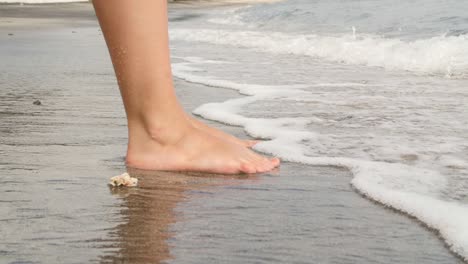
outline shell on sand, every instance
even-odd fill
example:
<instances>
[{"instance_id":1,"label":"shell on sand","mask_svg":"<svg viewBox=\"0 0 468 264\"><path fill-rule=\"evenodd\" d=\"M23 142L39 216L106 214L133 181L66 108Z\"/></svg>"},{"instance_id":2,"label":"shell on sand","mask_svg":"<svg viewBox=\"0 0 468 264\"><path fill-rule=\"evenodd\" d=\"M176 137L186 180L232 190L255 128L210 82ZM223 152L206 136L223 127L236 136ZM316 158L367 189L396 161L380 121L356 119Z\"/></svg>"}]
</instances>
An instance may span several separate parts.
<instances>
[{"instance_id":1,"label":"shell on sand","mask_svg":"<svg viewBox=\"0 0 468 264\"><path fill-rule=\"evenodd\" d=\"M109 185L113 186L114 187L121 187L119 186L132 187L137 186L138 182L138 179L136 178L131 177L128 173L123 173L123 174L116 176L112 177L110 180Z\"/></svg>"}]
</instances>

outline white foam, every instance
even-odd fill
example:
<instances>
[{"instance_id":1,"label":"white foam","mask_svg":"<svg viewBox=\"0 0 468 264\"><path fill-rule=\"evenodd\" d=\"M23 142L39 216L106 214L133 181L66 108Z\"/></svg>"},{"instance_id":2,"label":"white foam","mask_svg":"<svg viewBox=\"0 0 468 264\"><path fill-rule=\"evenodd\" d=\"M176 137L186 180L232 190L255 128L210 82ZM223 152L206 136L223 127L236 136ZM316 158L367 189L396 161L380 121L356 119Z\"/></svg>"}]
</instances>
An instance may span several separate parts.
<instances>
[{"instance_id":1,"label":"white foam","mask_svg":"<svg viewBox=\"0 0 468 264\"><path fill-rule=\"evenodd\" d=\"M280 157L282 160L320 166L336 166L346 168L353 174L352 185L361 193L373 200L415 217L432 229L437 231L453 252L468 260L468 206L452 201L442 199L441 195L448 185L447 178L436 171L429 169L397 163L364 160L345 157L314 157L308 156L303 141L319 143L326 140L326 135L319 134L309 130L307 124L322 122L319 118L282 118L272 119L247 117L239 114L247 105L260 100L269 99L291 90L292 93L300 93L304 87L298 86L272 86L244 84L195 75L196 68L188 63L174 64L174 73L176 77L199 84L237 90L249 96L241 98L232 99L221 103L208 103L197 108L194 113L208 119L243 127L247 133L255 137L269 139L256 145L255 149ZM445 163L460 166L467 165L454 157L445 157ZM345 84L331 83L327 85L340 87Z\"/></svg>"},{"instance_id":2,"label":"white foam","mask_svg":"<svg viewBox=\"0 0 468 264\"><path fill-rule=\"evenodd\" d=\"M246 25L242 20L242 15L236 13L241 9L245 8L244 6L240 8L235 8L222 12L218 17L214 18L208 20L209 23L225 25L227 25L246 26Z\"/></svg>"},{"instance_id":3,"label":"white foam","mask_svg":"<svg viewBox=\"0 0 468 264\"><path fill-rule=\"evenodd\" d=\"M306 55L325 59L330 61L361 65L382 67L393 70L405 70L423 73L440 74L448 76L464 76L468 71L468 35L452 36L448 37L442 36L408 42L397 39L389 39L374 35L359 35L355 36L351 34L339 36L299 35L293 35L275 32L239 31L204 29L176 29L171 30L171 40L194 41L251 48L261 51L284 54Z\"/></svg>"},{"instance_id":4,"label":"white foam","mask_svg":"<svg viewBox=\"0 0 468 264\"><path fill-rule=\"evenodd\" d=\"M468 167L468 162L464 160L457 157L452 156L448 155L444 155L439 158L439 160L444 166L452 168L463 169L467 169Z\"/></svg>"}]
</instances>

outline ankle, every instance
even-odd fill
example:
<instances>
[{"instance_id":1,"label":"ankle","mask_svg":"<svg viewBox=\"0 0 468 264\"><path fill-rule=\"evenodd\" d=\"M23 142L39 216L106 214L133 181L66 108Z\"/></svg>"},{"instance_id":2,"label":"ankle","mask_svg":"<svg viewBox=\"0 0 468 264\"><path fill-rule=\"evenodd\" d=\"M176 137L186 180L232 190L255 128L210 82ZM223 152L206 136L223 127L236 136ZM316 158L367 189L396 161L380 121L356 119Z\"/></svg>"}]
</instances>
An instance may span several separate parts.
<instances>
[{"instance_id":1,"label":"ankle","mask_svg":"<svg viewBox=\"0 0 468 264\"><path fill-rule=\"evenodd\" d=\"M177 119L172 122L167 123L163 124L154 124L145 127L145 132L148 139L162 146L173 145L180 141L180 139L184 137L192 127L192 125L184 119L180 120Z\"/></svg>"},{"instance_id":2,"label":"ankle","mask_svg":"<svg viewBox=\"0 0 468 264\"><path fill-rule=\"evenodd\" d=\"M166 120L160 118L159 120L152 119L144 120L140 119L129 121L128 125L129 129L128 135L129 139L129 145L136 146L143 146L149 144L149 143L164 146L174 144L182 138L192 126L184 116L179 117L174 117L170 120L166 118Z\"/></svg>"},{"instance_id":3,"label":"ankle","mask_svg":"<svg viewBox=\"0 0 468 264\"><path fill-rule=\"evenodd\" d=\"M152 164L157 167L163 168L168 157L172 157L174 152L178 147L186 136L192 132L194 128L187 122L179 122L175 121L172 123L151 123L150 125L141 123L136 126L129 126L129 135L126 159L126 164L128 167L145 168L146 164ZM154 157L158 157L156 162ZM176 157L179 159L182 157Z\"/></svg>"}]
</instances>

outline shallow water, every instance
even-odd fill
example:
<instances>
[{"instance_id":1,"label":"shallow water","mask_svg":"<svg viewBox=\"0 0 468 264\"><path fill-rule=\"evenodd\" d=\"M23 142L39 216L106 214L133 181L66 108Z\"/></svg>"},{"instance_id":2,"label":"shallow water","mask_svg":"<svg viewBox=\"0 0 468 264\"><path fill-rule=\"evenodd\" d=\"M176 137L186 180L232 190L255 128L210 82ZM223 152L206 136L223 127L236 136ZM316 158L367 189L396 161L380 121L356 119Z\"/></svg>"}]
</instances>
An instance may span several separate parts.
<instances>
[{"instance_id":1,"label":"shallow water","mask_svg":"<svg viewBox=\"0 0 468 264\"><path fill-rule=\"evenodd\" d=\"M414 17L432 17L432 22L419 29L420 35L406 31L399 34L382 35L381 27L368 27L366 34L342 33L328 19L316 28L314 13L333 8L335 3L320 4L293 0L244 8L234 8L216 12L206 12L190 23L173 23L171 35L176 48L175 52L183 61L174 65L176 76L190 82L239 91L248 97L200 106L193 112L206 118L242 127L252 136L271 140L257 145L256 149L278 156L284 160L312 165L335 166L348 169L353 175L351 183L359 192L378 202L413 216L437 231L454 252L468 259L468 239L464 233L468 231L467 197L468 157L468 82L465 56L468 52L465 34L438 36L434 32L442 28L454 28L461 23L441 19L445 16L458 14L447 3L441 4L436 17L432 9L423 9L413 12ZM375 2L350 2L327 14L343 13L351 18L365 11L369 12L369 19L383 26L390 22L379 16L382 10L374 8ZM302 15L288 15L294 6L294 12ZM381 1L379 7L384 8L387 2ZM405 4L401 3L394 8L404 8ZM289 25L282 29L281 23ZM303 27L306 22L310 28Z\"/></svg>"},{"instance_id":2,"label":"shallow water","mask_svg":"<svg viewBox=\"0 0 468 264\"><path fill-rule=\"evenodd\" d=\"M139 189L111 190L105 185L109 177L122 173L126 138L126 129L123 109L102 37L88 5L78 5L84 17L74 16L73 22L64 18L38 20L18 26L13 18L0 16L0 93L0 194L0 263L106 263L110 262L237 263L461 263L435 234L413 219L363 198L348 184L353 177L347 170L285 162L279 171L265 175L243 177L131 172L141 180ZM456 100L463 100L463 90L455 97L446 98L443 93L431 96L433 82L445 87L447 91L455 91L465 81L424 77L324 62L313 58L267 53L206 43L175 41L173 47L175 74L192 82L176 79L178 94L186 109L193 109L208 102L221 102L234 98L245 100L237 92L194 83L223 84L232 88L233 84L226 81L265 85L327 83L331 80L356 83L361 85L301 87L302 101L289 92L276 99L265 98L241 108L240 114L253 118L316 116L337 121L328 123L308 124L307 130L336 135L322 141L335 148L314 149L311 142L303 142L304 150L310 156L336 151L340 154L370 159L380 155L385 163L400 157L390 152L384 157L381 150L360 151L368 142L353 135L369 132L361 127L352 127L349 120L358 118L360 125L382 122L382 115L373 120L365 119L353 109L366 109L371 102L349 100L349 109L339 102L359 95L376 101L371 104L379 104L400 94L389 88L416 83L428 91L430 103L456 110ZM179 8L171 11L172 27L182 27L205 21L203 10ZM28 18L29 13L52 12L58 8L62 12L75 12L76 6L54 6L30 7L0 6L0 14L6 7ZM456 200L463 199L463 185L455 180L446 196ZM395 100L387 103L387 120L395 119L393 108L404 109L406 105ZM242 128L214 124L226 130L243 137ZM411 140L411 135L395 134L392 144ZM443 139L461 136L438 124L437 128L448 133ZM409 154L404 159L409 163L419 162L420 151L418 147L417 160ZM220 116L225 118L225 104L218 107ZM421 93L416 86L409 94ZM343 139L349 143L346 147L336 148L343 145ZM33 105L34 100L40 100L42 105ZM445 120L442 115L433 121ZM400 116L400 121L411 122Z\"/></svg>"}]
</instances>

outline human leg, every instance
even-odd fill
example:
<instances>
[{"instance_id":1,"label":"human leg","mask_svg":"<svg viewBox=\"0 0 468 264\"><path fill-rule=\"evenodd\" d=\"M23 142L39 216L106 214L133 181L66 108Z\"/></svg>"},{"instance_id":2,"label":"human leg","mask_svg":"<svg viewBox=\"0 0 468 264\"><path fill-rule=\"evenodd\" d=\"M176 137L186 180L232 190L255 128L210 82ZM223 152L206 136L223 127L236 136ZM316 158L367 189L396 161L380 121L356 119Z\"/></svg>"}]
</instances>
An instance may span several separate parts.
<instances>
[{"instance_id":1,"label":"human leg","mask_svg":"<svg viewBox=\"0 0 468 264\"><path fill-rule=\"evenodd\" d=\"M143 169L168 170L180 170L201 171L219 173L251 173L268 171L279 165L279 159L269 159L257 154L241 145L223 139L206 131L190 121L177 100L173 86L170 64L167 24L167 2L163 0L94 0L93 3L108 46L124 103L128 121L129 137L127 156L127 165Z\"/></svg>"}]
</instances>

